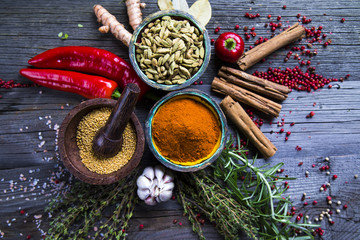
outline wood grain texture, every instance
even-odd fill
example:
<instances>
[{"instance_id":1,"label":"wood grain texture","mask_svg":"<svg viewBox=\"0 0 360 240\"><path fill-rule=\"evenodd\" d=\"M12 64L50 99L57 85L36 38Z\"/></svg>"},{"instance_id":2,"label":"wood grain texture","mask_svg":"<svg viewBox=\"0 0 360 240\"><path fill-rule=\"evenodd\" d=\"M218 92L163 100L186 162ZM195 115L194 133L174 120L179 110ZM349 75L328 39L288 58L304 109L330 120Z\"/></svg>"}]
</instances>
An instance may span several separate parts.
<instances>
[{"instance_id":1,"label":"wood grain texture","mask_svg":"<svg viewBox=\"0 0 360 240\"><path fill-rule=\"evenodd\" d=\"M276 164L284 161L284 174L298 178L289 183L290 187L287 193L291 195L297 209L312 220L329 207L334 210L332 219L336 222L332 226L326 221L320 222L325 232L323 239L360 239L360 179L354 179L355 174L360 175L360 50L360 2L356 0L283 1L275 0L214 1L210 0L213 12L211 20L207 26L211 38L217 39L214 29L220 25L220 32L233 31L236 24L240 24L239 34L243 36L243 26L256 27L257 37L244 42L248 49L259 36L271 37L271 30L263 24L276 21L276 16L282 16L283 26L296 24L298 13L312 19L311 23L305 26L323 26L323 30L333 42L326 49L320 44L312 47L318 49L318 55L311 59L312 66L316 66L317 73L329 77L339 78L351 73L350 78L339 84L341 88L323 89L310 93L293 91L283 103L280 115L277 119L265 119L261 129L279 150L268 160L259 159L258 164L265 163ZM23 239L29 234L35 239L40 239L42 229L47 229L48 217L44 210L50 200L68 186L64 183L69 180L69 174L58 159L57 138L57 129L68 112L84 99L74 94L60 92L42 87L0 89L0 185L0 230L5 233L4 239ZM60 46L83 45L106 49L129 61L127 48L110 34L104 35L97 31L98 24L92 10L93 4L101 4L130 30L124 1L85 1L3 0L0 10L0 78L5 81L12 80L22 83L30 83L27 79L20 77L19 70L27 65L28 59L48 49ZM174 200L154 207L141 204L137 207L129 229L129 239L196 239L186 218L182 214L181 206ZM294 67L299 63L292 59L285 63L284 59L289 49L281 49L267 57L265 62L255 65L246 72L266 71L268 67ZM211 92L211 82L222 64L215 56L213 48L209 66L201 79L205 84L191 87L207 92L219 103L224 96ZM135 111L142 125L154 101L145 99L137 105ZM204 227L207 239L221 239L216 230L209 222ZM158 10L156 1L145 0L147 7L142 11L144 17ZM158 163L146 146L142 166L153 165ZM277 133L281 129L276 125L283 117L285 122L284 129L292 132L288 141L284 141L285 135ZM261 14L260 18L248 19L243 16L245 12ZM307 193L309 205L304 207L301 198L303 191ZM330 176L318 169L325 164L330 166ZM68 33L69 39L61 40L58 36L59 32ZM328 182L332 185L325 191L320 192L319 188ZM327 205L326 198L329 194L334 200L332 206ZM313 118L305 118L310 111L316 112ZM139 231L138 224L144 224L144 229ZM173 224L173 218L184 224ZM302 146L302 151L296 151L295 146ZM317 200L319 204L312 206L312 200ZM324 161L325 157L331 158L329 164ZM344 203L348 204L348 209L342 209ZM42 215L41 219L35 219L34 215ZM334 213L337 208L341 209L340 214ZM339 177L335 180L331 179L333 174ZM339 22L341 18L347 19L344 23ZM341 206L336 205L337 200L342 202ZM21 209L26 211L25 215L20 214ZM272 15L271 20L267 19L268 14ZM301 46L297 43L289 46ZM305 177L306 170L310 176Z\"/></svg>"}]
</instances>

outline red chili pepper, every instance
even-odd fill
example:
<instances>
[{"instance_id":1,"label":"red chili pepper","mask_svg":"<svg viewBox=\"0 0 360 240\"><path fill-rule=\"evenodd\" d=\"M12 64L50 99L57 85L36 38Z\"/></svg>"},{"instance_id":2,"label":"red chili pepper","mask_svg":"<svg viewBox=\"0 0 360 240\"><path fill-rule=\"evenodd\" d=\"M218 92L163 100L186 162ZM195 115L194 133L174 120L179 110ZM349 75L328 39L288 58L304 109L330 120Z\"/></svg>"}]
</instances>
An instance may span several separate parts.
<instances>
[{"instance_id":1,"label":"red chili pepper","mask_svg":"<svg viewBox=\"0 0 360 240\"><path fill-rule=\"evenodd\" d=\"M142 81L128 62L114 54L106 50L84 46L68 46L64 47L59 47L48 50L34 57L27 62L34 67L43 68L51 68L77 71L102 76L112 80L116 81L123 90L128 83L134 83L138 85L141 91L140 97L144 95L150 88L147 84Z\"/></svg>"},{"instance_id":2,"label":"red chili pepper","mask_svg":"<svg viewBox=\"0 0 360 240\"><path fill-rule=\"evenodd\" d=\"M117 90L118 84L114 81L103 77L91 75L70 71L59 70L51 69L21 69L20 74L25 77L37 84L46 87L58 90L75 93L87 98L106 98L119 97L119 93Z\"/></svg>"},{"instance_id":3,"label":"red chili pepper","mask_svg":"<svg viewBox=\"0 0 360 240\"><path fill-rule=\"evenodd\" d=\"M218 58L226 62L234 63L235 62L239 59L242 54L244 50L244 42L242 38L237 34L232 32L226 32L221 34L218 38L215 43L215 52Z\"/></svg>"}]
</instances>

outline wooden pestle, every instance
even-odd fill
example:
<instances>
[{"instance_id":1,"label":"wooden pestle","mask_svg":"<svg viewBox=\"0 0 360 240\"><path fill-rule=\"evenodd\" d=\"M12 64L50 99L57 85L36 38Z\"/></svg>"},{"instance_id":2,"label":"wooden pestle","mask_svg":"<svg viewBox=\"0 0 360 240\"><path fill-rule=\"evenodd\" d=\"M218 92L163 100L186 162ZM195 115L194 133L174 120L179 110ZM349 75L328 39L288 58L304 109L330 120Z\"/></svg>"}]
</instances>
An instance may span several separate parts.
<instances>
[{"instance_id":1,"label":"wooden pestle","mask_svg":"<svg viewBox=\"0 0 360 240\"><path fill-rule=\"evenodd\" d=\"M104 127L103 127L98 131L93 140L93 149L96 154L103 157L111 157L117 154L121 149L123 141L122 135L134 109L140 93L140 88L135 84L129 82L124 89Z\"/></svg>"}]
</instances>

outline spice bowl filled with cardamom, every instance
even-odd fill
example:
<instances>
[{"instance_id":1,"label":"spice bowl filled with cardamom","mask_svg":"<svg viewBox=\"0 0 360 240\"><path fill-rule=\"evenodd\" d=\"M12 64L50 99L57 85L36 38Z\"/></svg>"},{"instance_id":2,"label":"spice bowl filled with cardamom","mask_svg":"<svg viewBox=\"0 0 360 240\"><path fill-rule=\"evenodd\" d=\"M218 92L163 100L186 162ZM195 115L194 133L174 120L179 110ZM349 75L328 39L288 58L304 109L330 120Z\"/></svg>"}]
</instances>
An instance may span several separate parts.
<instances>
[{"instance_id":1,"label":"spice bowl filled with cardamom","mask_svg":"<svg viewBox=\"0 0 360 240\"><path fill-rule=\"evenodd\" d=\"M140 162L144 149L145 141L143 128L136 115L132 112L129 120L122 134L122 146L120 151L116 155L108 157L97 155L93 148L93 141L98 131L105 126L113 110L116 106L117 100L99 98L84 101L71 110L65 118L62 123L59 130L59 140L58 142L60 157L64 165L74 176L82 181L90 184L103 185L110 184L116 182L130 174Z\"/></svg>"},{"instance_id":2,"label":"spice bowl filled with cardamom","mask_svg":"<svg viewBox=\"0 0 360 240\"><path fill-rule=\"evenodd\" d=\"M205 168L218 158L225 146L227 131L227 124L226 119L222 111L216 102L208 95L201 91L189 89L169 93L157 102L151 110L145 123L145 138L150 149L156 158L164 165L172 170L184 172L193 172Z\"/></svg>"},{"instance_id":3,"label":"spice bowl filled with cardamom","mask_svg":"<svg viewBox=\"0 0 360 240\"><path fill-rule=\"evenodd\" d=\"M129 52L130 62L141 79L150 86L156 89L168 91L179 90L191 85L203 74L207 67L210 60L210 53L211 49L209 36L206 29L190 14L176 10L168 10L164 11L160 11L148 16L135 30L130 41Z\"/></svg>"}]
</instances>

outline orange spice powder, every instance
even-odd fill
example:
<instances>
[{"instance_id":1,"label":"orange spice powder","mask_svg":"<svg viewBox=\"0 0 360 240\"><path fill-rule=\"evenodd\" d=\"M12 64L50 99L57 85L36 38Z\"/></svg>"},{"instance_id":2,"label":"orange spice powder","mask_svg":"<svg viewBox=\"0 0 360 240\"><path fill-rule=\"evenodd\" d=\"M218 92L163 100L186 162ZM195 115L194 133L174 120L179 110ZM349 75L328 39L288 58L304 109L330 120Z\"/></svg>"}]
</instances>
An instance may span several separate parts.
<instances>
[{"instance_id":1,"label":"orange spice powder","mask_svg":"<svg viewBox=\"0 0 360 240\"><path fill-rule=\"evenodd\" d=\"M218 141L221 133L219 122L212 111L202 103L190 98L180 98L166 103L158 110L153 118L152 127L152 134L153 140L162 156L163 156L171 161L179 164L190 165L197 163L197 161L206 157L212 152Z\"/></svg>"}]
</instances>

